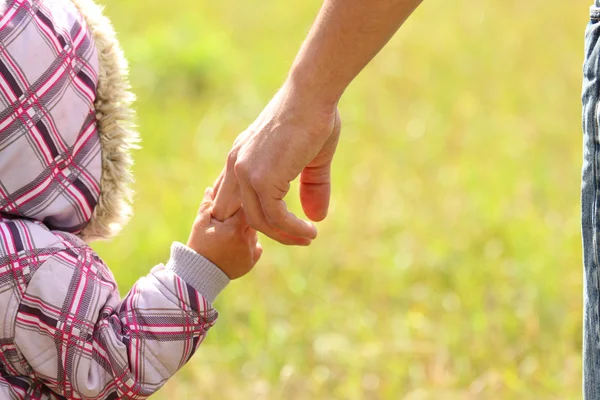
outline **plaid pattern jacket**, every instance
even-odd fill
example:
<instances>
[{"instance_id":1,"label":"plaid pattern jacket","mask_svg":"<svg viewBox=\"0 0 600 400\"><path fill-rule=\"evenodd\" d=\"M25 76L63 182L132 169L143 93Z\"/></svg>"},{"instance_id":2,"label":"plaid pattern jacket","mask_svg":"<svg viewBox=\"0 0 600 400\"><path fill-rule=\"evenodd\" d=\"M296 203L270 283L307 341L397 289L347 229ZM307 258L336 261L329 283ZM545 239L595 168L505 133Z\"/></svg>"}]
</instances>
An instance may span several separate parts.
<instances>
[{"instance_id":1,"label":"plaid pattern jacket","mask_svg":"<svg viewBox=\"0 0 600 400\"><path fill-rule=\"evenodd\" d=\"M56 400L61 399L144 399L151 395L191 358L218 316L211 303L228 282L226 275L206 259L181 244L173 244L169 261L155 267L121 299L112 273L94 251L77 235L89 224L102 193L104 143L99 132L95 105L101 72L97 47L82 15L70 0L0 0L0 399Z\"/></svg>"}]
</instances>

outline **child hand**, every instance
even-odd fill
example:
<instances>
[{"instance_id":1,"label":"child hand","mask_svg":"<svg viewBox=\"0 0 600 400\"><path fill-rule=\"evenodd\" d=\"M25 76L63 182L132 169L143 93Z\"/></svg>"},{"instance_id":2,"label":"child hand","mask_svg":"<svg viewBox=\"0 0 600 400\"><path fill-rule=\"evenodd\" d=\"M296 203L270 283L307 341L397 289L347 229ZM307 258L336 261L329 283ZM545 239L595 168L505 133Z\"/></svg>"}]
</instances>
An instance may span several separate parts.
<instances>
[{"instance_id":1,"label":"child hand","mask_svg":"<svg viewBox=\"0 0 600 400\"><path fill-rule=\"evenodd\" d=\"M231 279L236 279L248 273L258 261L262 253L262 248L258 242L257 232L248 225L242 208L225 221L221 222L212 217L212 211L214 199L214 193L212 187L205 190L204 198L199 208L198 214L194 222L187 245L189 247L216 265Z\"/></svg>"}]
</instances>

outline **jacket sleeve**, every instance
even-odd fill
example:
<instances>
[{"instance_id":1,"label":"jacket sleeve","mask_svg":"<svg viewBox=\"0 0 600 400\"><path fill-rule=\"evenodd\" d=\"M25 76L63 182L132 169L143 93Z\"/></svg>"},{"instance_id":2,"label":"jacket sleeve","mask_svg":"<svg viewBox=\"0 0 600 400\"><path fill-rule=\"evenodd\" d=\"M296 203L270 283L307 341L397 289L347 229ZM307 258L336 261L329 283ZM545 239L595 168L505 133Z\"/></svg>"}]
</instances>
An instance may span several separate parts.
<instances>
[{"instance_id":1,"label":"jacket sleeve","mask_svg":"<svg viewBox=\"0 0 600 400\"><path fill-rule=\"evenodd\" d=\"M213 264L182 244L174 243L168 264L156 266L146 277L139 279L125 298L121 301L113 275L90 248L79 248L63 250L45 261L34 274L19 305L15 327L15 341L36 376L55 392L67 398L96 399L145 399L159 389L172 375L190 359L217 319L217 312L211 305L217 295L229 282L227 276Z\"/></svg>"}]
</instances>

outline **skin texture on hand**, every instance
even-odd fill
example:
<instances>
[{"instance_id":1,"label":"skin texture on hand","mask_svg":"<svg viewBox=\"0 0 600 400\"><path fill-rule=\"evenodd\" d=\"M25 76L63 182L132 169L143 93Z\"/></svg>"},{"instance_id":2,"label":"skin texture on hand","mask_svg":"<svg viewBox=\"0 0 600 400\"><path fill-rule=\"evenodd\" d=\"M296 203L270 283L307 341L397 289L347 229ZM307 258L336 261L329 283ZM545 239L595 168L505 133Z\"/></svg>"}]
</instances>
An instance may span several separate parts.
<instances>
[{"instance_id":1,"label":"skin texture on hand","mask_svg":"<svg viewBox=\"0 0 600 400\"><path fill-rule=\"evenodd\" d=\"M331 164L339 138L341 126L337 104L347 86L387 42L422 0L325 0L317 18L296 58L285 83L252 125L237 138L229 154L225 169L215 184L216 195L213 216L220 221L229 217L243 204L248 222L251 227L284 244L295 245L308 245L317 235L316 227L309 222L298 218L288 211L284 200L292 181L300 175L300 196L303 209L309 219L318 222L327 216L331 187Z\"/></svg>"},{"instance_id":2,"label":"skin texture on hand","mask_svg":"<svg viewBox=\"0 0 600 400\"><path fill-rule=\"evenodd\" d=\"M262 248L258 242L257 232L248 226L245 218L244 209L240 208L230 217L221 222L211 216L214 198L214 189L208 188L201 204L186 245L216 265L231 279L236 279L248 273L259 260L262 253Z\"/></svg>"},{"instance_id":3,"label":"skin texture on hand","mask_svg":"<svg viewBox=\"0 0 600 400\"><path fill-rule=\"evenodd\" d=\"M237 138L231 151L224 171L215 185L217 193L212 215L219 220L229 217L243 203L248 222L253 228L284 244L307 245L316 237L316 227L289 212L283 199L289 190L291 181L300 175L300 195L304 212L312 221L319 221L327 217L331 188L331 163L338 142L341 125L337 109L316 113L300 104L294 103L285 86L277 94L253 124Z\"/></svg>"}]
</instances>

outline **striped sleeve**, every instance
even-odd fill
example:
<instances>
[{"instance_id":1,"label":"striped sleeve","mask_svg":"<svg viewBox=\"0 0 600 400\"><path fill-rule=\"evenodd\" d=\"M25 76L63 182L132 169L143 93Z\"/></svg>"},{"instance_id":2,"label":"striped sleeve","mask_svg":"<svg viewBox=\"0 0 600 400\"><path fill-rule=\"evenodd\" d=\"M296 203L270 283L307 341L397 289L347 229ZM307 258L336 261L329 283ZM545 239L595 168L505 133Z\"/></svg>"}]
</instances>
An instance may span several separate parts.
<instances>
[{"instance_id":1,"label":"striped sleeve","mask_svg":"<svg viewBox=\"0 0 600 400\"><path fill-rule=\"evenodd\" d=\"M36 376L56 393L67 398L94 399L144 399L156 392L169 378L191 358L219 315L210 303L228 281L221 276L220 270L198 254L186 252L183 245L173 245L171 258L166 266L158 265L145 277L139 279L128 294L121 301L115 281L111 273L90 248L67 249L52 256L35 272L19 305L15 327L15 341ZM190 272L187 282L182 276L185 271L204 271L199 274ZM208 289L210 300L199 292L196 288Z\"/></svg>"}]
</instances>

